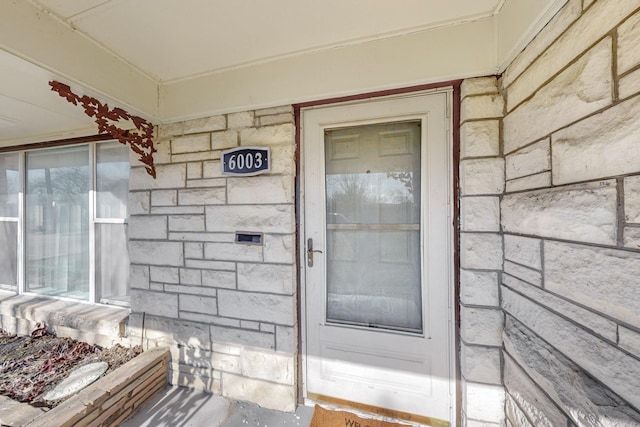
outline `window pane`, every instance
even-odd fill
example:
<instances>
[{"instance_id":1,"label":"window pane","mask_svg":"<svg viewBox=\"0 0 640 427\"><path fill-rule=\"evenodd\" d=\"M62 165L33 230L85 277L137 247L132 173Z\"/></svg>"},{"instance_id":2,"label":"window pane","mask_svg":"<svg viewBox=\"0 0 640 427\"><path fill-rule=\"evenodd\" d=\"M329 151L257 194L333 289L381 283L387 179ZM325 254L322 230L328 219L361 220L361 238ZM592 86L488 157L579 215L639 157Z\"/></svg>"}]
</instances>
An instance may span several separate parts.
<instances>
[{"instance_id":1,"label":"window pane","mask_svg":"<svg viewBox=\"0 0 640 427\"><path fill-rule=\"evenodd\" d=\"M416 332L422 332L422 296L420 250L420 183L421 167L420 122L369 125L327 131L325 135L325 153L327 220L327 321Z\"/></svg>"},{"instance_id":2,"label":"window pane","mask_svg":"<svg viewBox=\"0 0 640 427\"><path fill-rule=\"evenodd\" d=\"M128 304L129 298L129 288L128 284L129 276L129 261L127 249L126 224L96 224L96 234L95 238L96 250L96 275L97 297L97 302L123 305Z\"/></svg>"},{"instance_id":3,"label":"window pane","mask_svg":"<svg viewBox=\"0 0 640 427\"><path fill-rule=\"evenodd\" d=\"M16 221L0 221L0 289L17 290L17 252L18 242L17 238L18 224Z\"/></svg>"},{"instance_id":4,"label":"window pane","mask_svg":"<svg viewBox=\"0 0 640 427\"><path fill-rule=\"evenodd\" d=\"M116 141L98 144L96 148L97 165L96 176L96 218L125 218L127 214L128 180L129 176L129 156L128 147Z\"/></svg>"},{"instance_id":5,"label":"window pane","mask_svg":"<svg viewBox=\"0 0 640 427\"><path fill-rule=\"evenodd\" d=\"M8 154L0 154L0 217L18 217L18 212L19 175L18 164L18 153L10 153Z\"/></svg>"},{"instance_id":6,"label":"window pane","mask_svg":"<svg viewBox=\"0 0 640 427\"><path fill-rule=\"evenodd\" d=\"M81 146L27 153L25 219L26 251L26 291L50 295L56 295L84 299L89 299L89 186L90 182L88 146Z\"/></svg>"}]
</instances>

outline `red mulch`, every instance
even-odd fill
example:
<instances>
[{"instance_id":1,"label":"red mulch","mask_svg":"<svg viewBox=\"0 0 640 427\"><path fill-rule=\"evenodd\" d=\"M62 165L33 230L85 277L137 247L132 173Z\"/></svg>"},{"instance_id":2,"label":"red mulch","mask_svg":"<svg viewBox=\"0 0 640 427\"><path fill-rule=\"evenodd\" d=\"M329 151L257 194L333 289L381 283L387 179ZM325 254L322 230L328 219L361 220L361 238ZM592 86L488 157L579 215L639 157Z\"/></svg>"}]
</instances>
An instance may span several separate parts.
<instances>
[{"instance_id":1,"label":"red mulch","mask_svg":"<svg viewBox=\"0 0 640 427\"><path fill-rule=\"evenodd\" d=\"M26 402L36 406L44 406L53 407L63 401L45 402L43 396L68 376L71 370L92 362L105 361L110 365L105 374L110 372L142 352L141 346L126 348L119 345L106 349L68 338L58 337L48 332L46 326L36 328L29 337L20 337L0 331L0 394L21 402Z\"/></svg>"}]
</instances>

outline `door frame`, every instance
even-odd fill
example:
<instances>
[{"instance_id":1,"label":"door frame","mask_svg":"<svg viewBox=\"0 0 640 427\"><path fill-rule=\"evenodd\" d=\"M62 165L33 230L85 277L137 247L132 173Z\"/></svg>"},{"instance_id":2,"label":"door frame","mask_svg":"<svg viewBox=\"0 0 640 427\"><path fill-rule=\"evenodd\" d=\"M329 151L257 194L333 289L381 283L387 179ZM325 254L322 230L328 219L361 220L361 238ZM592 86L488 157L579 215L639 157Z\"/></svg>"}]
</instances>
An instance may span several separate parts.
<instances>
[{"instance_id":1,"label":"door frame","mask_svg":"<svg viewBox=\"0 0 640 427\"><path fill-rule=\"evenodd\" d=\"M296 239L297 285L296 302L298 329L297 346L297 399L299 404L305 404L306 388L305 348L306 338L306 312L305 308L306 294L305 272L306 266L304 248L305 225L304 220L304 175L305 171L302 147L302 110L312 107L346 104L356 101L403 95L411 95L421 92L426 94L452 90L450 128L451 142L451 162L450 167L452 214L453 223L451 233L452 252L450 260L453 288L451 294L452 316L449 320L453 322L450 350L450 360L452 364L452 385L455 389L453 401L453 419L451 425L460 425L462 418L462 401L460 355L460 306L458 302L460 295L459 272L460 268L459 245L460 230L459 215L459 175L460 153L460 106L461 100L460 87L463 80L453 80L442 82L359 94L306 102L293 105L296 131L295 136L296 143L295 152L296 174Z\"/></svg>"}]
</instances>

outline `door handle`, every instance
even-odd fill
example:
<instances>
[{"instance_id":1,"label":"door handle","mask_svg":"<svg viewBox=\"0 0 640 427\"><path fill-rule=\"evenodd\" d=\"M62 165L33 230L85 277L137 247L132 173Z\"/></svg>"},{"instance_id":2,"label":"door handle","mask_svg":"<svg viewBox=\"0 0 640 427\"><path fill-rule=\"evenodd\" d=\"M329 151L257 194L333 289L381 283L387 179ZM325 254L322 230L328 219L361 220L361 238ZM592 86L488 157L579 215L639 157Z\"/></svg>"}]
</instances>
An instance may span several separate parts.
<instances>
[{"instance_id":1,"label":"door handle","mask_svg":"<svg viewBox=\"0 0 640 427\"><path fill-rule=\"evenodd\" d=\"M314 251L316 253L324 253L320 250L314 250L313 247L313 240L312 238L308 238L307 243L307 252L306 250L307 256L307 263L308 267L313 267L314 263L313 259L314 255Z\"/></svg>"}]
</instances>

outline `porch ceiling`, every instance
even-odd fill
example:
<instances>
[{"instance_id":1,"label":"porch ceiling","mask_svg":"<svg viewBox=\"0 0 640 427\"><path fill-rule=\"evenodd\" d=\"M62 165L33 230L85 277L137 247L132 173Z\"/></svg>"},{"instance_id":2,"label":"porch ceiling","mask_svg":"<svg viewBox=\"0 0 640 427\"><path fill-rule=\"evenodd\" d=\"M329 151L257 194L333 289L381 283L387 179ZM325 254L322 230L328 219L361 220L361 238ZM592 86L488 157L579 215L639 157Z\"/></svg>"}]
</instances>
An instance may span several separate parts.
<instances>
[{"instance_id":1,"label":"porch ceiling","mask_svg":"<svg viewBox=\"0 0 640 427\"><path fill-rule=\"evenodd\" d=\"M562 1L494 0L324 0L51 0L0 0L0 146L95 133L95 127L79 108L70 106L49 90L48 80L56 79L69 83L76 89L155 121L170 120L162 115L162 92L164 87L195 81L213 81L217 75L330 51L337 48L363 45L438 29L454 27L497 17L512 4L527 10L525 29L531 33L538 20ZM494 41L493 64L499 65L499 44ZM537 3L535 10L531 9L530 3Z\"/></svg>"}]
</instances>

